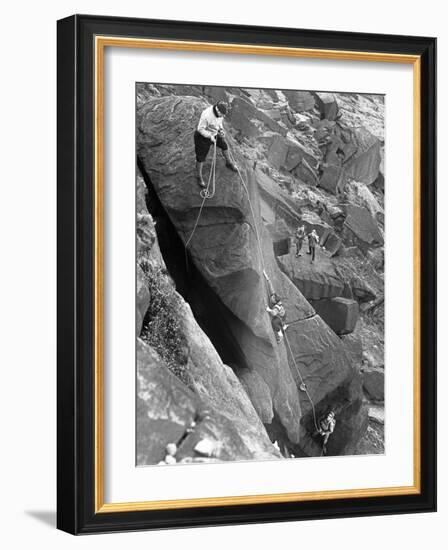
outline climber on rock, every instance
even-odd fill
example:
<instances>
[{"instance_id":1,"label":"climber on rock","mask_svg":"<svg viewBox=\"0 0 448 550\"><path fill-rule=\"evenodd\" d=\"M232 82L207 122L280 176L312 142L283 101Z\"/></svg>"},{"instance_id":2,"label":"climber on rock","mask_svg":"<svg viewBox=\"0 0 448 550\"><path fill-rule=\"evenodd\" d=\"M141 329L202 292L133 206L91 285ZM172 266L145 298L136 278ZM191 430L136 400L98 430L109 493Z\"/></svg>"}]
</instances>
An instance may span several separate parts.
<instances>
[{"instance_id":1,"label":"climber on rock","mask_svg":"<svg viewBox=\"0 0 448 550\"><path fill-rule=\"evenodd\" d=\"M300 252L303 244L303 241L305 237L305 229L304 225L299 225L295 233L294 237L296 248L296 257L297 257L301 256Z\"/></svg>"},{"instance_id":2,"label":"climber on rock","mask_svg":"<svg viewBox=\"0 0 448 550\"><path fill-rule=\"evenodd\" d=\"M311 263L314 263L315 257L315 250L316 246L319 242L319 237L315 229L313 229L308 235L308 240L309 250L307 254L311 255Z\"/></svg>"},{"instance_id":3,"label":"climber on rock","mask_svg":"<svg viewBox=\"0 0 448 550\"><path fill-rule=\"evenodd\" d=\"M277 344L281 342L284 336L284 332L289 326L285 324L286 316L286 311L280 299L276 293L266 271L263 271L263 275L265 276L268 286L269 302L269 306L266 307L266 310L269 314L271 318L271 325L276 335Z\"/></svg>"},{"instance_id":4,"label":"climber on rock","mask_svg":"<svg viewBox=\"0 0 448 550\"><path fill-rule=\"evenodd\" d=\"M202 187L206 187L202 175L203 164L209 151L211 145L214 144L221 149L226 162L226 166L233 171L237 172L237 168L230 158L223 125L223 118L227 111L226 102L219 101L213 105L206 108L201 114L197 128L195 132L194 137L196 160L196 172L198 184Z\"/></svg>"},{"instance_id":5,"label":"climber on rock","mask_svg":"<svg viewBox=\"0 0 448 550\"><path fill-rule=\"evenodd\" d=\"M322 454L325 455L327 450L326 447L330 436L334 431L336 423L335 417L335 413L331 410L327 415L322 418L319 423L319 433L323 438Z\"/></svg>"}]
</instances>

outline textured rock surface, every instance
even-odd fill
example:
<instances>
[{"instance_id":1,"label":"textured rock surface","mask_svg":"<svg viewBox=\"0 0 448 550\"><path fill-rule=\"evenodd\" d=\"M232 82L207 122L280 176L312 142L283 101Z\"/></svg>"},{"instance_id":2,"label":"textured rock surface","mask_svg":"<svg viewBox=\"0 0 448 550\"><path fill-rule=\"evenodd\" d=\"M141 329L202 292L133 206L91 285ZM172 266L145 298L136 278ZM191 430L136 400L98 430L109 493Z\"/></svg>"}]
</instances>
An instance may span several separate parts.
<instances>
[{"instance_id":1,"label":"textured rock surface","mask_svg":"<svg viewBox=\"0 0 448 550\"><path fill-rule=\"evenodd\" d=\"M137 180L137 329L141 326L140 317L144 318L151 296L141 264L145 266L145 270L159 272L164 293L172 293L177 321L178 341L184 343L184 347L177 356L182 358L182 363L179 367L185 372L189 382L189 388L172 374L155 350L139 338L137 348L138 395L137 416L137 451L139 464L151 464L162 460L166 444L172 442L178 443L182 438L182 443L175 457L180 460L186 458L196 459L193 450L197 441L206 438L216 440L216 453L213 458L221 460L264 459L281 457L271 443L259 416L233 370L224 364L209 339L196 322L190 307L174 289L161 254L152 218L147 209L145 185L140 175ZM192 433L186 435L186 430L194 420L198 425Z\"/></svg>"},{"instance_id":2,"label":"textured rock surface","mask_svg":"<svg viewBox=\"0 0 448 550\"><path fill-rule=\"evenodd\" d=\"M339 335L344 335L353 332L359 317L359 307L358 302L352 299L341 297L336 297L334 298L319 300L311 302L315 310L330 327Z\"/></svg>"},{"instance_id":3,"label":"textured rock surface","mask_svg":"<svg viewBox=\"0 0 448 550\"><path fill-rule=\"evenodd\" d=\"M287 256L279 258L279 264L283 270L307 299L318 300L325 298L332 298L337 296L341 296L344 289L344 282L339 275L330 261L324 257L320 256L315 264L311 264L306 256L298 259L294 258L294 253ZM302 252L304 255L308 246L304 246Z\"/></svg>"},{"instance_id":4,"label":"textured rock surface","mask_svg":"<svg viewBox=\"0 0 448 550\"><path fill-rule=\"evenodd\" d=\"M375 244L383 244L384 240L377 223L369 211L365 208L350 204L345 206L346 216L347 216L343 225L363 243L370 245Z\"/></svg>"},{"instance_id":5,"label":"textured rock surface","mask_svg":"<svg viewBox=\"0 0 448 550\"><path fill-rule=\"evenodd\" d=\"M275 458L280 456L270 443L260 421L258 432L248 433L243 411L236 417L228 416L228 411L215 407L211 407L208 401L201 398L187 387L171 372L153 349L138 338L137 348L137 465L156 464L165 458L167 444L174 443L178 446L176 461L197 456L194 449L198 442L205 438L214 442L213 458L221 460L238 460ZM229 392L228 397L234 397Z\"/></svg>"},{"instance_id":6,"label":"textured rock surface","mask_svg":"<svg viewBox=\"0 0 448 550\"><path fill-rule=\"evenodd\" d=\"M381 162L381 144L379 140L367 130L359 127L354 134L354 140L356 144L356 152L353 157L352 161L347 164L347 175L353 178L355 181L362 182L368 185L372 184L378 178Z\"/></svg>"},{"instance_id":7,"label":"textured rock surface","mask_svg":"<svg viewBox=\"0 0 448 550\"><path fill-rule=\"evenodd\" d=\"M334 438L334 452L344 452L351 444L349 424L354 427L353 438L357 438L365 417L359 405L360 384L356 383L357 372L343 343L315 312L299 290L279 269L275 260L271 235L261 224L260 196L271 209L266 188L266 175L243 158L230 133L228 140L245 179L253 210L252 216L247 194L237 175L225 168L219 153L216 168L217 184L215 197L206 203L189 249L192 260L209 287L225 307L227 328L239 353L240 363L234 368L237 373L246 370L252 374L240 376L253 404L263 422L276 418L292 444L298 445L305 454L319 454L318 444L311 442L310 406L298 391L298 378L292 358L303 368L319 413L330 398L348 413L341 414L339 436ZM149 100L139 109L137 118L138 154L145 172L182 240L187 243L195 224L201 203L194 174L193 132L201 111L207 104L197 97L163 97ZM284 345L277 345L266 311L266 289L262 275L263 264L257 241L257 233L260 237L265 267L277 291L288 305L288 340L291 344L292 356ZM287 217L297 215L287 200L275 198L274 218L278 216L278 205L283 205ZM257 128L254 119L266 126L268 121L262 116L251 118L251 110L240 102L237 108L244 108L248 114L246 119ZM209 173L211 153L203 171ZM302 407L304 415L300 422Z\"/></svg>"},{"instance_id":8,"label":"textured rock surface","mask_svg":"<svg viewBox=\"0 0 448 550\"><path fill-rule=\"evenodd\" d=\"M384 369L372 367L370 367L363 371L363 386L364 390L371 400L375 401L384 401Z\"/></svg>"},{"instance_id":9,"label":"textured rock surface","mask_svg":"<svg viewBox=\"0 0 448 550\"><path fill-rule=\"evenodd\" d=\"M308 111L312 111L315 106L315 100L313 96L310 92L304 91L298 91L284 90L283 93L287 99L291 107L297 112Z\"/></svg>"},{"instance_id":10,"label":"textured rock surface","mask_svg":"<svg viewBox=\"0 0 448 550\"><path fill-rule=\"evenodd\" d=\"M286 128L279 124L267 114L253 106L250 102L242 98L236 97L231 104L231 111L230 122L235 129L242 131L244 135L254 137L259 133L259 126L257 122L262 124L268 129L285 136L287 132Z\"/></svg>"},{"instance_id":11,"label":"textured rock surface","mask_svg":"<svg viewBox=\"0 0 448 550\"><path fill-rule=\"evenodd\" d=\"M322 118L333 121L335 120L339 112L339 107L335 95L330 93L325 93L319 92L314 94L316 100L316 104L321 114Z\"/></svg>"}]
</instances>

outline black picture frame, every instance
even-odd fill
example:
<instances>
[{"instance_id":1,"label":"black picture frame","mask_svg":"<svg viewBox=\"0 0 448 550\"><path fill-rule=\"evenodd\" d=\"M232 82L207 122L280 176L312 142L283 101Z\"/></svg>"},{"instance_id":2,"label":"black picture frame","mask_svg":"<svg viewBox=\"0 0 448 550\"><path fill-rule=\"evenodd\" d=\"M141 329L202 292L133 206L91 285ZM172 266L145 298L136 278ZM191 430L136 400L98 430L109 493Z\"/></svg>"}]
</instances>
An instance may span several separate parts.
<instances>
[{"instance_id":1,"label":"black picture frame","mask_svg":"<svg viewBox=\"0 0 448 550\"><path fill-rule=\"evenodd\" d=\"M263 27L78 15L57 21L57 81L58 103L57 109L58 247L58 339L57 408L58 424L57 491L58 495L57 527L73 534L184 527L380 515L435 511L436 507L436 124L436 38ZM421 367L420 371L421 403L421 482L419 494L241 505L95 513L95 476L94 305L95 248L94 243L95 208L94 203L95 130L94 123L94 39L96 35L208 42L239 43L269 46L418 55L421 61L421 293Z\"/></svg>"}]
</instances>

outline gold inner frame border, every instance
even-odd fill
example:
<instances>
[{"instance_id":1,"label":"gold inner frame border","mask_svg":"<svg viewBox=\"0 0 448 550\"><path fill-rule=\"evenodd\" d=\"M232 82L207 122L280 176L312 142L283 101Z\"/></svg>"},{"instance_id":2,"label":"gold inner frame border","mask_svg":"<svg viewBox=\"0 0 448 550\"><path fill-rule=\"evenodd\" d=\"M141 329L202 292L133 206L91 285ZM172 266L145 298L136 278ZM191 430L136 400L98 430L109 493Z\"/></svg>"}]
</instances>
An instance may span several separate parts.
<instances>
[{"instance_id":1,"label":"gold inner frame border","mask_svg":"<svg viewBox=\"0 0 448 550\"><path fill-rule=\"evenodd\" d=\"M420 377L421 361L420 306L421 254L421 96L421 56L387 53L316 49L204 42L96 36L94 42L95 70L95 172L94 176L95 196L95 261L94 293L95 297L94 396L95 400L94 443L95 454L94 483L95 488L94 505L95 513L142 511L253 504L292 502L421 494L421 427L420 418L421 396ZM414 462L412 486L405 486L253 495L111 503L104 503L104 298L104 59L105 47L158 49L199 52L244 54L374 62L403 63L413 65L413 193L414 202L413 223L414 256L413 275L414 320L413 379L413 456Z\"/></svg>"}]
</instances>

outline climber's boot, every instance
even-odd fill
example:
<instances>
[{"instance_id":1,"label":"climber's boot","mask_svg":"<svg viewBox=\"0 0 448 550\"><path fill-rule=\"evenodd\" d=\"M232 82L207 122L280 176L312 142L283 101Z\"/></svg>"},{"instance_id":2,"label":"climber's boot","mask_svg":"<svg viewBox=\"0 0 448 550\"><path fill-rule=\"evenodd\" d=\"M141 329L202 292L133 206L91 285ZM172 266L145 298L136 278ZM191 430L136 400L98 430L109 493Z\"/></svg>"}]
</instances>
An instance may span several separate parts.
<instances>
[{"instance_id":1,"label":"climber's boot","mask_svg":"<svg viewBox=\"0 0 448 550\"><path fill-rule=\"evenodd\" d=\"M237 172L237 168L230 158L229 151L227 150L223 150L223 155L225 159L226 163L226 167L235 172Z\"/></svg>"},{"instance_id":2,"label":"climber's boot","mask_svg":"<svg viewBox=\"0 0 448 550\"><path fill-rule=\"evenodd\" d=\"M202 174L203 163L201 162L196 162L196 173L197 181L198 185L204 188L206 187L205 183L203 179Z\"/></svg>"}]
</instances>

